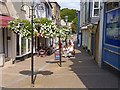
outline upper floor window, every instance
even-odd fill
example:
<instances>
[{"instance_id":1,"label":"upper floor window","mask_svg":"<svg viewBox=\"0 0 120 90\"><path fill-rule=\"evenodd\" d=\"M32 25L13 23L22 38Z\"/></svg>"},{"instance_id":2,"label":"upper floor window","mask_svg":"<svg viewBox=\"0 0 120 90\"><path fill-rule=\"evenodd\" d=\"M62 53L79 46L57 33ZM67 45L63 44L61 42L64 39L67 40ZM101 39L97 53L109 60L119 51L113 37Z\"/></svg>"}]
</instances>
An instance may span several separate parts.
<instances>
[{"instance_id":1,"label":"upper floor window","mask_svg":"<svg viewBox=\"0 0 120 90\"><path fill-rule=\"evenodd\" d=\"M99 16L100 5L100 1L93 1L93 9L92 16L94 17L95 16Z\"/></svg>"},{"instance_id":2,"label":"upper floor window","mask_svg":"<svg viewBox=\"0 0 120 90\"><path fill-rule=\"evenodd\" d=\"M99 8L99 2L95 2L94 4L94 8Z\"/></svg>"}]
</instances>

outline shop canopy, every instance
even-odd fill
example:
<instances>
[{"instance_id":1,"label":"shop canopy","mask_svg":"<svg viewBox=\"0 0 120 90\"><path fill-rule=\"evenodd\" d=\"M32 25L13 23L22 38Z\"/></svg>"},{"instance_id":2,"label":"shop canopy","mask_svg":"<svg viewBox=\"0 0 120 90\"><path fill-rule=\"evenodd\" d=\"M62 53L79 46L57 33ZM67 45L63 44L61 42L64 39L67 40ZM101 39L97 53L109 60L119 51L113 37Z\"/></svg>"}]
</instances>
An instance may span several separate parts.
<instances>
[{"instance_id":1,"label":"shop canopy","mask_svg":"<svg viewBox=\"0 0 120 90\"><path fill-rule=\"evenodd\" d=\"M9 16L0 16L0 28L4 28L8 26L8 22L12 20L14 20L14 18Z\"/></svg>"}]
</instances>

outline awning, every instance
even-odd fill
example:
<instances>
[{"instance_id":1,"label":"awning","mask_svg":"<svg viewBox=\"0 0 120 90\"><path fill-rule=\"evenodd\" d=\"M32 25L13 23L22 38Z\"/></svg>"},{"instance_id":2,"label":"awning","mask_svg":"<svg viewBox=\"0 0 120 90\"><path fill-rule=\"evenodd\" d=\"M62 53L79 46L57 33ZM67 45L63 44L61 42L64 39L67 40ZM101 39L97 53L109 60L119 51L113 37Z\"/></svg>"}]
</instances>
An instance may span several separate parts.
<instances>
[{"instance_id":1,"label":"awning","mask_svg":"<svg viewBox=\"0 0 120 90\"><path fill-rule=\"evenodd\" d=\"M14 18L9 16L0 16L0 28L3 28L8 26L8 22L12 20L14 20Z\"/></svg>"}]
</instances>

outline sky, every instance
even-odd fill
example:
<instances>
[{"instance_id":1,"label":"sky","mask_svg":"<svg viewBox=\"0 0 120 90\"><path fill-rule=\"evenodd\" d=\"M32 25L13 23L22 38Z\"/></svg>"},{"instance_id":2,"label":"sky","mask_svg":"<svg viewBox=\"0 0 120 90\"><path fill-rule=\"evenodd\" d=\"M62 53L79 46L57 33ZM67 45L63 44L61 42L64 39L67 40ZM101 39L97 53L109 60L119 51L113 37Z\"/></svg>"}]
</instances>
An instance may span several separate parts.
<instances>
[{"instance_id":1,"label":"sky","mask_svg":"<svg viewBox=\"0 0 120 90\"><path fill-rule=\"evenodd\" d=\"M80 0L56 0L61 7L62 10L62 8L66 8L73 9L80 10Z\"/></svg>"}]
</instances>

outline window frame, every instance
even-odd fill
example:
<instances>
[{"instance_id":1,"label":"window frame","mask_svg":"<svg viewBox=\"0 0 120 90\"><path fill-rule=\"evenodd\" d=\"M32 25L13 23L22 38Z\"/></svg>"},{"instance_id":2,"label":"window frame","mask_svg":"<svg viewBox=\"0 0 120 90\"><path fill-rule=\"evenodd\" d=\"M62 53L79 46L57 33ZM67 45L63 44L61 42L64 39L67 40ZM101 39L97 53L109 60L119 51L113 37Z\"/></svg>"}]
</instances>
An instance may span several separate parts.
<instances>
[{"instance_id":1,"label":"window frame","mask_svg":"<svg viewBox=\"0 0 120 90\"><path fill-rule=\"evenodd\" d=\"M99 17L100 8L100 1L99 0L95 0L93 1L92 10L92 17ZM98 6L99 4L98 8L95 8L95 2L98 2L99 3ZM98 9L99 13L98 11L98 16L94 15L95 11L96 10Z\"/></svg>"}]
</instances>

